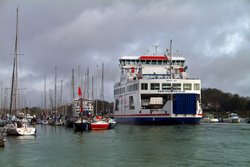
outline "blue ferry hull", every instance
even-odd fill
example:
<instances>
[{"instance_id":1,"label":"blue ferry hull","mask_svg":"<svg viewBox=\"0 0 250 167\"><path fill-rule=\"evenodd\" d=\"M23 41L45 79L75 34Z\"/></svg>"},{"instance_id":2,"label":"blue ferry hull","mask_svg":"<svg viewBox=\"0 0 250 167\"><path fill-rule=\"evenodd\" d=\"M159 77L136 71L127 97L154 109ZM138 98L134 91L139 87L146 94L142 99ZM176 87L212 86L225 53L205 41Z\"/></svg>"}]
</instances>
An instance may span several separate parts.
<instances>
[{"instance_id":1,"label":"blue ferry hull","mask_svg":"<svg viewBox=\"0 0 250 167\"><path fill-rule=\"evenodd\" d=\"M115 117L115 121L116 120L118 124L127 124L144 125L166 125L183 124L199 124L201 118L182 118L158 117L123 117L125 118L119 117Z\"/></svg>"}]
</instances>

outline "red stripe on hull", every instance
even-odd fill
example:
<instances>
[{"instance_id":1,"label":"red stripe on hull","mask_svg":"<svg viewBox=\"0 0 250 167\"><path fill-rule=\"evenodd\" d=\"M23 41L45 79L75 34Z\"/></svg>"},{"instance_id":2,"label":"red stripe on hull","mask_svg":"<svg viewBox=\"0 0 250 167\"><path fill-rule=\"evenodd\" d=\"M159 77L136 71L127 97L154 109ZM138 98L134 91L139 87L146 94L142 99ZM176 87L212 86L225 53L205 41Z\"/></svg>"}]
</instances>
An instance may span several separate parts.
<instances>
[{"instance_id":1,"label":"red stripe on hull","mask_svg":"<svg viewBox=\"0 0 250 167\"><path fill-rule=\"evenodd\" d=\"M91 123L91 129L94 130L104 130L108 129L109 125L109 123L105 124L99 124Z\"/></svg>"}]
</instances>

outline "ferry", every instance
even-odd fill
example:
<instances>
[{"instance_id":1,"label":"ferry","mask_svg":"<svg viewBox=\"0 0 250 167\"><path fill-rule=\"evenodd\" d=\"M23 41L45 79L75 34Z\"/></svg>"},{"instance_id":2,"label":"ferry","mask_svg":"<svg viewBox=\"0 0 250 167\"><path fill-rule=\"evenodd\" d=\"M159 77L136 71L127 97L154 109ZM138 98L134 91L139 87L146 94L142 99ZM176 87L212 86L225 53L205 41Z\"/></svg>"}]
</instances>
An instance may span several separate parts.
<instances>
[{"instance_id":1,"label":"ferry","mask_svg":"<svg viewBox=\"0 0 250 167\"><path fill-rule=\"evenodd\" d=\"M119 64L121 73L119 82L115 83L114 88L114 117L117 123L126 124L151 125L183 124L199 124L202 118L201 97L201 79L193 78L188 77L187 68L184 57L176 56L172 56L171 50L172 40L171 42L169 51L162 55L158 54L134 56L124 56L119 59Z\"/></svg>"}]
</instances>

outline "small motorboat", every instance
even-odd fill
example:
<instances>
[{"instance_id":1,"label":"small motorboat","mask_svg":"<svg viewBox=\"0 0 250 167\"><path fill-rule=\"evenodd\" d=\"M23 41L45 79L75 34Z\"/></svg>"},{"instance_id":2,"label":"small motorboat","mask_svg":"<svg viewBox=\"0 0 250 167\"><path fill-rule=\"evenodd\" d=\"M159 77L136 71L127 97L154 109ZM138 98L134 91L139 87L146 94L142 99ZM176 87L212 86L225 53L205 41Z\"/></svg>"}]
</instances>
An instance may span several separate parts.
<instances>
[{"instance_id":1,"label":"small motorboat","mask_svg":"<svg viewBox=\"0 0 250 167\"><path fill-rule=\"evenodd\" d=\"M219 122L219 119L214 117L214 115L212 114L209 114L205 115L205 117L203 119L204 122L207 123L215 123Z\"/></svg>"},{"instance_id":2,"label":"small motorboat","mask_svg":"<svg viewBox=\"0 0 250 167\"><path fill-rule=\"evenodd\" d=\"M90 129L93 130L104 130L109 129L109 127L110 123L104 120L103 120L102 116L97 116L92 120L94 121L90 123Z\"/></svg>"},{"instance_id":3,"label":"small motorboat","mask_svg":"<svg viewBox=\"0 0 250 167\"><path fill-rule=\"evenodd\" d=\"M231 123L240 123L241 119L237 113L230 113L228 116L228 122Z\"/></svg>"}]
</instances>

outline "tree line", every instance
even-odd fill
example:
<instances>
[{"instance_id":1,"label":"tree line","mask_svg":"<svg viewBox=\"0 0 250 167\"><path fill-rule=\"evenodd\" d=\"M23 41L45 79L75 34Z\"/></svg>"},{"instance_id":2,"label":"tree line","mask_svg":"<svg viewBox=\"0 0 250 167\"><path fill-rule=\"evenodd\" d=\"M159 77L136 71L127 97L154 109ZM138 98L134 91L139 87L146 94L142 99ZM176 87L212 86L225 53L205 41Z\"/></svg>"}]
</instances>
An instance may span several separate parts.
<instances>
[{"instance_id":1,"label":"tree line","mask_svg":"<svg viewBox=\"0 0 250 167\"><path fill-rule=\"evenodd\" d=\"M225 112L231 112L246 111L250 111L250 98L248 97L242 97L237 94L225 93L223 91L213 88L203 88L202 91L202 107L204 112L208 111Z\"/></svg>"}]
</instances>

